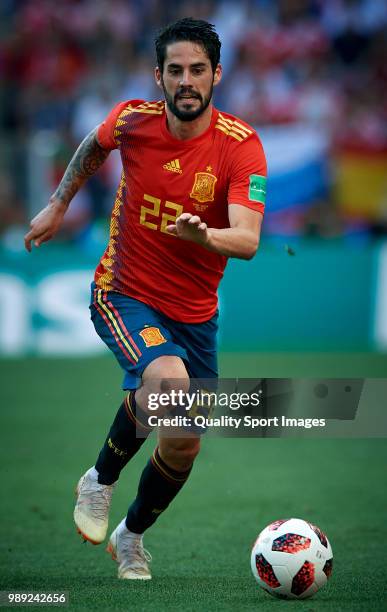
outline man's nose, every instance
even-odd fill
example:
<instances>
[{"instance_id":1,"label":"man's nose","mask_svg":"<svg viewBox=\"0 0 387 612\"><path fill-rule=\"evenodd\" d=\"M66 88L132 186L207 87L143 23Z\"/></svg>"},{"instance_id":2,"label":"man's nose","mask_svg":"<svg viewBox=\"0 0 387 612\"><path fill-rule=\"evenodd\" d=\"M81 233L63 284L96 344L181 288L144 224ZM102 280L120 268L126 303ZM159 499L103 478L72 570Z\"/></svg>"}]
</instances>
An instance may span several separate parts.
<instances>
[{"instance_id":1,"label":"man's nose","mask_svg":"<svg viewBox=\"0 0 387 612\"><path fill-rule=\"evenodd\" d=\"M180 86L188 87L186 86L192 86L191 74L189 70L189 69L185 70L184 70L181 76L180 81Z\"/></svg>"}]
</instances>

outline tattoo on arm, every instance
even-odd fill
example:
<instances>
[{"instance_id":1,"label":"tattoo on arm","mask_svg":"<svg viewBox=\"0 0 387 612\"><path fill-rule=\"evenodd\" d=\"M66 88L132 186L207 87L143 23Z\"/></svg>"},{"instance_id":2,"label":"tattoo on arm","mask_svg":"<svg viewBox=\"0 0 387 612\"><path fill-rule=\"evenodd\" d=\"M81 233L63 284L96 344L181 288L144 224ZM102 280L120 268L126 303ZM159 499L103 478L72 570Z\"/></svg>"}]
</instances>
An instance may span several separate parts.
<instances>
[{"instance_id":1,"label":"tattoo on arm","mask_svg":"<svg viewBox=\"0 0 387 612\"><path fill-rule=\"evenodd\" d=\"M97 127L89 133L79 146L69 164L61 181L52 198L59 199L67 206L85 181L97 171L109 155L110 151L103 149L98 143L96 135Z\"/></svg>"}]
</instances>

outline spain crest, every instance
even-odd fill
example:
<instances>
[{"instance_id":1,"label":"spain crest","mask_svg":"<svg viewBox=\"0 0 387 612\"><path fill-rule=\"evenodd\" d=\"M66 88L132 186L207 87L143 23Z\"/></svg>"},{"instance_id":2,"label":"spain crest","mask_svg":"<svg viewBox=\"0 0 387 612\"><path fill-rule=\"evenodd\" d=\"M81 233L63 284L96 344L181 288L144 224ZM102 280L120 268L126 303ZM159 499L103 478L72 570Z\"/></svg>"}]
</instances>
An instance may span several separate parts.
<instances>
[{"instance_id":1,"label":"spain crest","mask_svg":"<svg viewBox=\"0 0 387 612\"><path fill-rule=\"evenodd\" d=\"M217 177L207 172L200 172L195 174L195 181L190 194L190 197L200 202L206 202L214 200L215 185L217 181Z\"/></svg>"},{"instance_id":2,"label":"spain crest","mask_svg":"<svg viewBox=\"0 0 387 612\"><path fill-rule=\"evenodd\" d=\"M145 327L139 334L142 338L145 343L146 347L157 346L163 343L167 342L167 340L162 334L159 328L155 327Z\"/></svg>"}]
</instances>

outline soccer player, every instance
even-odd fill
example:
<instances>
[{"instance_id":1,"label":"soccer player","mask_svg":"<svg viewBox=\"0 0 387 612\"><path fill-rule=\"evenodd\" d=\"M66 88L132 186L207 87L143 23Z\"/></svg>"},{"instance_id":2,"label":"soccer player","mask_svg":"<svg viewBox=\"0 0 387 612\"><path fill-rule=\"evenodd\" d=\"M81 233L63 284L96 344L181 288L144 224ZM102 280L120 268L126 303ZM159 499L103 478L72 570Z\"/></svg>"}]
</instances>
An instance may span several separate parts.
<instances>
[{"instance_id":1,"label":"soccer player","mask_svg":"<svg viewBox=\"0 0 387 612\"><path fill-rule=\"evenodd\" d=\"M102 124L94 129L79 146L49 204L33 219L25 240L27 250L52 238L58 230L72 198L89 176L95 173L113 149L120 149L123 170L112 213L109 243L97 267L91 293L91 317L97 332L114 354L124 371L123 388L129 391L118 411L95 464L80 478L74 517L78 531L85 539L99 545L106 537L111 496L121 471L136 453L150 432L148 402L149 392L189 390L190 378L216 379L217 288L229 257L252 259L258 246L265 199L266 165L263 150L255 130L240 119L215 109L212 104L213 87L221 81L220 40L212 25L204 21L184 18L164 28L156 38L157 65L154 76L166 100L151 102L132 100L117 104ZM159 436L157 445L140 478L137 495L126 516L110 536L108 550L119 564L118 576L125 579L150 579L149 554L143 547L142 536L168 506L186 482L200 447L200 437L191 431L177 436Z\"/></svg>"}]
</instances>

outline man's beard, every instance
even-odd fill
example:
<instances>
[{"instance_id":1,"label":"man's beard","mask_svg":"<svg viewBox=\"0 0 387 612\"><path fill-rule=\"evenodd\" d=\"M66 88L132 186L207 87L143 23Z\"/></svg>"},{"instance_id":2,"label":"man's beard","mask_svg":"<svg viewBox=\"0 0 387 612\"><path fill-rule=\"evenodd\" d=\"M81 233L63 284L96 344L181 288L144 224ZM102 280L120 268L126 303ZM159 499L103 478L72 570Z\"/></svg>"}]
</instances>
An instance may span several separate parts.
<instances>
[{"instance_id":1,"label":"man's beard","mask_svg":"<svg viewBox=\"0 0 387 612\"><path fill-rule=\"evenodd\" d=\"M209 96L203 98L200 93L192 92L190 89L184 88L179 89L173 97L168 93L162 80L162 85L167 106L172 113L180 120L184 122L192 121L199 117L207 108L209 105L212 97L213 89L213 84L208 95ZM190 95L194 98L198 99L200 103L199 107L195 110L181 110L177 107L176 103L180 95Z\"/></svg>"}]
</instances>

